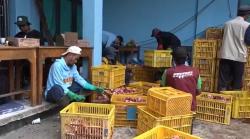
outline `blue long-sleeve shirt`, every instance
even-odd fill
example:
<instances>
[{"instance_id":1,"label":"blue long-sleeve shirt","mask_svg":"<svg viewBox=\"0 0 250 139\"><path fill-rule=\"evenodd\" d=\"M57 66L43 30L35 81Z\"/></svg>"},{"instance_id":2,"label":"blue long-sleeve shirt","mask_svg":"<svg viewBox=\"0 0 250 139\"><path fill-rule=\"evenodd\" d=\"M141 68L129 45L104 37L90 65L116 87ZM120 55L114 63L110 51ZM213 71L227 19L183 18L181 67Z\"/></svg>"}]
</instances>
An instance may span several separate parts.
<instances>
[{"instance_id":1,"label":"blue long-sleeve shirt","mask_svg":"<svg viewBox=\"0 0 250 139\"><path fill-rule=\"evenodd\" d=\"M48 77L47 84L45 92L45 96L47 96L47 92L55 85L58 85L62 87L65 93L69 91L68 87L70 87L74 81L81 85L82 87L87 89L92 90L94 89L94 86L90 84L80 76L78 71L76 65L74 65L71 67L67 65L63 57L61 59L57 59L53 64L50 69Z\"/></svg>"}]
</instances>

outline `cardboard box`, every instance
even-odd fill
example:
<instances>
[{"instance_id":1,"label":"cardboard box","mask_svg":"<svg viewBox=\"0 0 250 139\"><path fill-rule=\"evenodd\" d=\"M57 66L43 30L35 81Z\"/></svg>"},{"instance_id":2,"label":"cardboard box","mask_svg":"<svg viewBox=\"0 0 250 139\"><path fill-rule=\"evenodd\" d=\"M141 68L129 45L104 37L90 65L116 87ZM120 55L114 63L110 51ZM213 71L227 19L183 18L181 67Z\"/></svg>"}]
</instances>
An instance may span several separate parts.
<instances>
[{"instance_id":1,"label":"cardboard box","mask_svg":"<svg viewBox=\"0 0 250 139\"><path fill-rule=\"evenodd\" d=\"M74 32L66 32L64 35L64 45L67 46L77 45L78 43L78 33Z\"/></svg>"},{"instance_id":2,"label":"cardboard box","mask_svg":"<svg viewBox=\"0 0 250 139\"><path fill-rule=\"evenodd\" d=\"M89 41L83 40L78 40L78 42L77 46L82 47L90 47L89 43L87 42Z\"/></svg>"},{"instance_id":3,"label":"cardboard box","mask_svg":"<svg viewBox=\"0 0 250 139\"><path fill-rule=\"evenodd\" d=\"M28 38L15 38L14 45L14 46L21 47L36 47L40 46L40 39Z\"/></svg>"}]
</instances>

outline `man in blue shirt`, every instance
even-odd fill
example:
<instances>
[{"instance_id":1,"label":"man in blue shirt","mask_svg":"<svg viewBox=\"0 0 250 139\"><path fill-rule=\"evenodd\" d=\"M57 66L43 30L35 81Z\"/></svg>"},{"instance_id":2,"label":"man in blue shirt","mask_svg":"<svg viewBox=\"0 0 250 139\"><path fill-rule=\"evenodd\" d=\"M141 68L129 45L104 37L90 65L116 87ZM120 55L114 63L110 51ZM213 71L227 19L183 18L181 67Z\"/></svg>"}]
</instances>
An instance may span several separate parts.
<instances>
[{"instance_id":1,"label":"man in blue shirt","mask_svg":"<svg viewBox=\"0 0 250 139\"><path fill-rule=\"evenodd\" d=\"M103 93L104 89L100 87L97 87L89 83L80 76L77 70L77 66L75 65L80 56L81 52L81 48L77 46L70 46L65 53L62 54L62 58L61 59L57 59L53 64L50 69L47 82L47 86L45 91L45 95L46 101L54 103L58 103L60 105L66 105L71 101L82 101L86 100L84 95L79 95L79 94L82 88L90 90L95 91L98 93Z\"/></svg>"}]
</instances>

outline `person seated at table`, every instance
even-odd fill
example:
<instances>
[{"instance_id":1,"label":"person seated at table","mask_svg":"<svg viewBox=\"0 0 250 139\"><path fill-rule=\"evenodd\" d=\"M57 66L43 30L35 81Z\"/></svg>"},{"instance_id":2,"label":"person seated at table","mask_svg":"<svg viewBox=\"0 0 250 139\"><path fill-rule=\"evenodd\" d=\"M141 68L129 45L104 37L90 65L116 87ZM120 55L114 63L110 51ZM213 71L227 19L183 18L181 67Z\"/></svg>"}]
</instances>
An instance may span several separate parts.
<instances>
[{"instance_id":1,"label":"person seated at table","mask_svg":"<svg viewBox=\"0 0 250 139\"><path fill-rule=\"evenodd\" d=\"M46 101L59 104L60 106L64 106L73 101L84 101L86 93L84 93L83 89L94 91L100 94L104 94L104 89L100 87L98 87L89 83L81 76L80 76L78 71L77 70L77 66L75 65L81 54L81 50L82 49L77 46L70 46L67 50L67 51L63 53L61 58L56 60L52 65L50 68L45 93L45 97Z\"/></svg>"},{"instance_id":2,"label":"person seated at table","mask_svg":"<svg viewBox=\"0 0 250 139\"><path fill-rule=\"evenodd\" d=\"M32 24L29 21L27 16L19 16L18 15L17 20L15 23L18 27L20 31L13 37L18 38L33 38L40 39L40 45L43 45L44 43L41 38L41 36L40 32L34 29L31 29L30 25ZM29 86L30 82L30 74L29 62L24 60L22 60L21 63L23 63L23 75L22 84L23 88L27 89L31 87ZM13 45L13 42L10 41L9 44L12 45Z\"/></svg>"},{"instance_id":3,"label":"person seated at table","mask_svg":"<svg viewBox=\"0 0 250 139\"><path fill-rule=\"evenodd\" d=\"M18 27L20 29L20 33L19 31L15 36L17 38L33 38L40 39L40 45L43 45L43 42L41 38L42 37L40 32L34 29L31 29L30 25L32 24L29 21L27 16L19 16L18 15L17 20L15 23Z\"/></svg>"}]
</instances>

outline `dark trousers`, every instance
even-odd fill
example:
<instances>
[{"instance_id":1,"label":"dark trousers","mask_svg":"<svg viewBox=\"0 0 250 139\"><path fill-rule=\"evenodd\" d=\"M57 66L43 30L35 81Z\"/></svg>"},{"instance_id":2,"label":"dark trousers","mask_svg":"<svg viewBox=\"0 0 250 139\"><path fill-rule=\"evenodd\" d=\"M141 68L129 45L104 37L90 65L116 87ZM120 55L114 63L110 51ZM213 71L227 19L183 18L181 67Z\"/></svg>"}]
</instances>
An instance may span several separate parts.
<instances>
[{"instance_id":1,"label":"dark trousers","mask_svg":"<svg viewBox=\"0 0 250 139\"><path fill-rule=\"evenodd\" d=\"M46 101L50 102L55 103L59 102L66 94L65 94L63 89L62 87L58 85L54 85L47 93ZM71 86L68 89L73 92L79 94L82 88L78 83L74 82L73 82Z\"/></svg>"},{"instance_id":2,"label":"dark trousers","mask_svg":"<svg viewBox=\"0 0 250 139\"><path fill-rule=\"evenodd\" d=\"M234 61L226 59L221 59L219 65L219 72L218 87L218 91L229 90L240 90L242 87L242 80L244 72L244 63L242 62Z\"/></svg>"}]
</instances>

